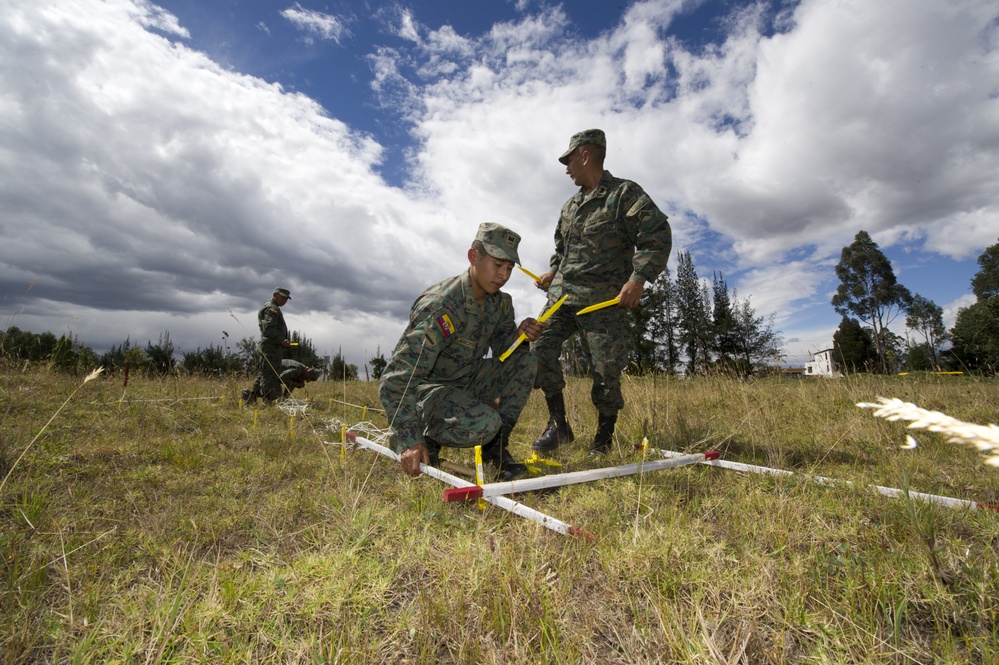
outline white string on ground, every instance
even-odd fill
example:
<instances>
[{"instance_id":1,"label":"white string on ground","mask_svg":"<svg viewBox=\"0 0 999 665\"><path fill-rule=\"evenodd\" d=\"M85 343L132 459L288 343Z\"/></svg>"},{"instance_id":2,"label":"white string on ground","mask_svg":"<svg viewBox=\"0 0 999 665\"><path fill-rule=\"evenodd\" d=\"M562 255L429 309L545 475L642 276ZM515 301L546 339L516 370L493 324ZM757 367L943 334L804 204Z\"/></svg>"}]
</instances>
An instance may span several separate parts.
<instances>
[{"instance_id":1,"label":"white string on ground","mask_svg":"<svg viewBox=\"0 0 999 665\"><path fill-rule=\"evenodd\" d=\"M334 417L326 421L326 428L339 437L344 428L356 434L362 434L364 438L381 445L387 445L390 438L391 431L388 429L383 429L378 427L369 421L360 422L355 424L347 424L338 418Z\"/></svg>"},{"instance_id":2,"label":"white string on ground","mask_svg":"<svg viewBox=\"0 0 999 665\"><path fill-rule=\"evenodd\" d=\"M382 413L386 413L385 409L380 409L373 407L364 406L330 398L331 402L360 409L366 409L369 411L373 411Z\"/></svg>"},{"instance_id":3,"label":"white string on ground","mask_svg":"<svg viewBox=\"0 0 999 665\"><path fill-rule=\"evenodd\" d=\"M290 416L304 414L311 404L308 400L300 400L292 398L286 398L275 402L274 403L275 406Z\"/></svg>"},{"instance_id":4,"label":"white string on ground","mask_svg":"<svg viewBox=\"0 0 999 665\"><path fill-rule=\"evenodd\" d=\"M93 405L106 405L123 403L126 404L152 402L172 402L195 401L222 400L225 397L217 396L209 396L207 397L173 398L137 399L122 399L109 402L105 401L100 402L94 401L89 403Z\"/></svg>"}]
</instances>

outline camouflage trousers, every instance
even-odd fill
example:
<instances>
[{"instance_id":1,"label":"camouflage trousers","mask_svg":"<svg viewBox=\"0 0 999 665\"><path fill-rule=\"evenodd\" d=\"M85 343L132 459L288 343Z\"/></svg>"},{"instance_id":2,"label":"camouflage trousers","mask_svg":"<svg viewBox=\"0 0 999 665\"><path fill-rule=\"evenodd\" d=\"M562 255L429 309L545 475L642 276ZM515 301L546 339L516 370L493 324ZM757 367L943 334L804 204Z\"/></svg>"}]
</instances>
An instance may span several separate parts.
<instances>
[{"instance_id":1,"label":"camouflage trousers","mask_svg":"<svg viewBox=\"0 0 999 665\"><path fill-rule=\"evenodd\" d=\"M620 377L628 362L627 315L624 309L614 306L579 316L575 313L584 306L577 306L566 303L548 320L549 326L532 346L538 365L538 370L534 386L541 389L548 396L562 392L566 384L560 359L564 343L576 333L581 334L590 354L591 375L593 382L591 389L591 400L599 414L614 415L624 406Z\"/></svg>"},{"instance_id":2,"label":"camouflage trousers","mask_svg":"<svg viewBox=\"0 0 999 665\"><path fill-rule=\"evenodd\" d=\"M497 435L503 422L515 425L530 395L537 366L533 354L523 347L502 363L494 358L482 360L475 374L462 384L424 384L419 387L417 410L426 436L443 445L453 447L470 447L487 443ZM492 406L497 400L499 405Z\"/></svg>"},{"instance_id":3,"label":"camouflage trousers","mask_svg":"<svg viewBox=\"0 0 999 665\"><path fill-rule=\"evenodd\" d=\"M276 350L267 350L257 349L257 374L252 389L254 393L265 399L272 400L280 398L282 394L282 384L280 375L284 349L280 347Z\"/></svg>"}]
</instances>

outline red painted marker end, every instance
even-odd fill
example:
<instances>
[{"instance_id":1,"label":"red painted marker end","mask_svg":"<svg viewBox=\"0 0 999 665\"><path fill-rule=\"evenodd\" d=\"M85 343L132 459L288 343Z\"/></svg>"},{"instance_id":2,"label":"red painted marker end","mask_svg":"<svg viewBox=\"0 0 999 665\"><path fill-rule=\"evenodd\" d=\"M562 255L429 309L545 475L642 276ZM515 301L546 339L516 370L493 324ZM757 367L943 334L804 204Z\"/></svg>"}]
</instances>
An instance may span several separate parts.
<instances>
[{"instance_id":1,"label":"red painted marker end","mask_svg":"<svg viewBox=\"0 0 999 665\"><path fill-rule=\"evenodd\" d=\"M482 498L483 493L482 486L473 486L449 488L444 490L444 501L448 502L467 501Z\"/></svg>"}]
</instances>

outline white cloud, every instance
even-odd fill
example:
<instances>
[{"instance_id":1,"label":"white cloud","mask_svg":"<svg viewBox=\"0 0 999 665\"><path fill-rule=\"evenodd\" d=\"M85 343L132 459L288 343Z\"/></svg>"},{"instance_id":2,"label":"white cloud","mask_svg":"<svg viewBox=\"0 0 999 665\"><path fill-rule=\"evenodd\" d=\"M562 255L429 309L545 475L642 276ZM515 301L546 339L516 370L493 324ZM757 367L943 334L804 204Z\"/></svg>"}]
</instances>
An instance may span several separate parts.
<instances>
[{"instance_id":1,"label":"white cloud","mask_svg":"<svg viewBox=\"0 0 999 665\"><path fill-rule=\"evenodd\" d=\"M298 28L304 31L310 36L306 38L310 43L313 35L321 39L331 41L340 44L342 39L350 36L350 32L345 25L343 20L335 16L321 12L304 8L296 2L295 5L280 12L282 16Z\"/></svg>"},{"instance_id":2,"label":"white cloud","mask_svg":"<svg viewBox=\"0 0 999 665\"><path fill-rule=\"evenodd\" d=\"M556 151L555 127L561 144L568 128L602 125L611 137L609 168L638 179L661 200L679 200L732 240L742 267L763 265L802 245L815 245L819 257L830 257L862 227L872 232L902 228L931 236L934 229L947 227L947 242L927 248L957 258L981 249L986 230L977 224L961 228L951 220L970 216L986 220L999 212L990 185L999 173L999 153L991 148L999 137L996 99L990 96L999 66L984 42L996 39L988 3L882 3L805 1L794 12L791 31L766 37L760 32L761 15L755 5L735 16L726 42L696 55L664 39L657 29L668 24L679 3L638 2L606 36L582 45L560 37L565 16L556 11L497 26L475 45L480 56L447 78L416 90L430 114L415 119L418 133L428 139L424 162L442 162L435 139L477 134L481 147L491 140ZM493 182L469 183L464 161L448 153L450 168L436 168L429 176L446 197L450 188L479 191ZM503 169L501 163L474 160L480 168ZM498 53L508 54L501 63L491 64Z\"/></svg>"},{"instance_id":3,"label":"white cloud","mask_svg":"<svg viewBox=\"0 0 999 665\"><path fill-rule=\"evenodd\" d=\"M0 168L3 203L0 279L5 294L20 293L36 272L39 280L25 297L24 320L76 321L94 346L120 343L125 335L146 336L144 320L151 326L197 328L184 316L231 310L255 326L255 310L279 282L295 290L295 310L289 321L317 312L358 333L357 340L344 340L344 349L373 342L390 348L398 331L366 335L363 327L347 322L373 316L404 316L414 295L414 286L462 270L464 238L453 214L418 193L388 187L374 169L383 157L380 145L331 118L313 100L257 79L224 70L198 53L147 31L131 15L137 6L122 0L87 4L86 20L72 19L41 4L21 3L7 8L0 23L0 108L6 109L0 131ZM47 36L58 28L60 40L49 44ZM432 257L432 261L411 261L413 255ZM99 310L119 311L123 316L94 313Z\"/></svg>"},{"instance_id":4,"label":"white cloud","mask_svg":"<svg viewBox=\"0 0 999 665\"><path fill-rule=\"evenodd\" d=\"M126 8L130 15L143 26L151 28L186 39L191 38L188 30L180 25L176 17L172 14L155 5L147 0L136 0L134 10Z\"/></svg>"},{"instance_id":5,"label":"white cloud","mask_svg":"<svg viewBox=\"0 0 999 665\"><path fill-rule=\"evenodd\" d=\"M402 9L397 17L397 23L394 27L396 35L401 38L418 44L422 41L420 35L420 28L411 11L407 9Z\"/></svg>"},{"instance_id":6,"label":"white cloud","mask_svg":"<svg viewBox=\"0 0 999 665\"><path fill-rule=\"evenodd\" d=\"M802 309L819 301L823 304L828 304L829 300L819 289L826 277L828 266L804 261L793 261L780 265L768 266L748 271L740 276L737 284L728 284L742 299L749 298L752 305L758 314L775 313L778 326L793 325L797 313Z\"/></svg>"},{"instance_id":7,"label":"white cloud","mask_svg":"<svg viewBox=\"0 0 999 665\"><path fill-rule=\"evenodd\" d=\"M739 145L738 160L728 171L735 179L715 193L731 205L760 202L753 193L762 191L780 207L760 204L748 227L718 205L708 212L719 228L744 242L747 254L762 260L812 238L838 245L862 227L872 232L900 227L932 229L957 212L981 211L995 216L996 199L982 188L999 174L999 156L989 147L999 138L996 101L988 98L999 68L976 35L996 33L988 3L802 2L795 13L795 31L760 41L755 81L749 88L754 120L753 132ZM963 231L952 235L948 256L963 256L981 246L981 233Z\"/></svg>"},{"instance_id":8,"label":"white cloud","mask_svg":"<svg viewBox=\"0 0 999 665\"><path fill-rule=\"evenodd\" d=\"M955 300L943 306L943 317L944 325L949 329L953 327L956 321L959 311L976 303L976 297L972 294L965 294Z\"/></svg>"}]
</instances>

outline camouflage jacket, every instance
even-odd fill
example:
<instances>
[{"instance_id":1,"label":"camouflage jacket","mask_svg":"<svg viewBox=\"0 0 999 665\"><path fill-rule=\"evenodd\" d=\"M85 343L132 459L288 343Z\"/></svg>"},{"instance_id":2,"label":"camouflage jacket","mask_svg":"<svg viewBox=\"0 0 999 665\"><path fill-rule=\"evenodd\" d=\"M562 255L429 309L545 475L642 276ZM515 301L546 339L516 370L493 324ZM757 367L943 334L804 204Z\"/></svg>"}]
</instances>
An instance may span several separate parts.
<instances>
[{"instance_id":1,"label":"camouflage jacket","mask_svg":"<svg viewBox=\"0 0 999 665\"><path fill-rule=\"evenodd\" d=\"M551 258L550 269L556 273L549 290L550 300L569 293L568 304L585 305L616 297L627 280L632 279L646 283L654 281L666 267L672 244L670 227L666 216L637 183L614 177L606 169L598 186L588 194L581 189L563 205L555 236L555 252Z\"/></svg>"},{"instance_id":2,"label":"camouflage jacket","mask_svg":"<svg viewBox=\"0 0 999 665\"><path fill-rule=\"evenodd\" d=\"M260 332L259 348L266 353L275 351L282 346L282 342L288 338L288 330L281 309L270 299L258 312L258 321Z\"/></svg>"},{"instance_id":3,"label":"camouflage jacket","mask_svg":"<svg viewBox=\"0 0 999 665\"><path fill-rule=\"evenodd\" d=\"M517 333L511 296L502 292L486 295L481 306L476 299L468 270L461 275L446 279L428 288L414 303L411 309L409 324L398 342L380 380L379 396L394 431L390 445L396 453L425 441L417 410L420 389L432 385L466 386L487 354L496 359L516 340Z\"/></svg>"}]
</instances>

